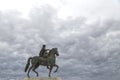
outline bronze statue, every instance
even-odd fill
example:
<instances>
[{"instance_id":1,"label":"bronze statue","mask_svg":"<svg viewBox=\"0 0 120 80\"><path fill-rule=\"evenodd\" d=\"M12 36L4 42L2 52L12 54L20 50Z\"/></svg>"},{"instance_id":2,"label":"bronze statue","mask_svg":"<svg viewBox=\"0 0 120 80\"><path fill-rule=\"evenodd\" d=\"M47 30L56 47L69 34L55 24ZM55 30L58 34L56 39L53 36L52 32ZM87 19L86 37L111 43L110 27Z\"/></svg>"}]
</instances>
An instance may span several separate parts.
<instances>
[{"instance_id":1,"label":"bronze statue","mask_svg":"<svg viewBox=\"0 0 120 80\"><path fill-rule=\"evenodd\" d=\"M28 77L31 77L29 76L29 73L32 68L32 71L34 71L38 77L39 74L38 73L37 71L35 71L37 67L38 68L41 64L42 66L50 66L48 68L49 69L49 75L48 76L51 77L51 72L54 66L57 67L56 70L54 72L57 72L57 70L58 70L59 66L56 64L56 56L59 56L59 54L57 48L52 48L49 52L48 54L48 57L47 58L41 57L41 56L34 56L34 57L29 57L26 65L26 63L25 72L27 72L28 71L27 75ZM31 66L30 66L30 62L31 62ZM55 55L57 55L55 56ZM29 66L30 66L30 67Z\"/></svg>"}]
</instances>

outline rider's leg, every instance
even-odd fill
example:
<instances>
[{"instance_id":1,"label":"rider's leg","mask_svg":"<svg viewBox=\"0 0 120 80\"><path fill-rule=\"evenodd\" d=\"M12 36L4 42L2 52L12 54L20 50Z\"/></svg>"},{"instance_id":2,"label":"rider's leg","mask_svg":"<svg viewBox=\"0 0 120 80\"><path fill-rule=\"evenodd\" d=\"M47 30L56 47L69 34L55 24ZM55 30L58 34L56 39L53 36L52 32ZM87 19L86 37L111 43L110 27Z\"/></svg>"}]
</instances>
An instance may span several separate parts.
<instances>
[{"instance_id":1,"label":"rider's leg","mask_svg":"<svg viewBox=\"0 0 120 80\"><path fill-rule=\"evenodd\" d=\"M49 64L50 66L49 61L49 60L46 60L47 69L50 69Z\"/></svg>"}]
</instances>

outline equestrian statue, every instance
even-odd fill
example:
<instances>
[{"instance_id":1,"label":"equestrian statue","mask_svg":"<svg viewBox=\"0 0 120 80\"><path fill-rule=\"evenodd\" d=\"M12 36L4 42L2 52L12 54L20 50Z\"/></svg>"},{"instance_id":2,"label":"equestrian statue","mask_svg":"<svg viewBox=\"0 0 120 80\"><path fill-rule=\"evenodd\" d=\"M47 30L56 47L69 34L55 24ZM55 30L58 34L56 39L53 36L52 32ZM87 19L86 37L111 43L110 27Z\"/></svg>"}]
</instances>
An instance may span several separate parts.
<instances>
[{"instance_id":1,"label":"equestrian statue","mask_svg":"<svg viewBox=\"0 0 120 80\"><path fill-rule=\"evenodd\" d=\"M41 50L40 51L39 56L29 57L25 68L25 72L27 72L27 76L30 77L29 74L29 73L31 70L36 73L37 78L39 75L37 71L36 70L40 65L48 67L46 68L49 69L49 75L47 76L51 77L51 72L54 66L55 68L56 66L56 70L53 72L57 72L59 67L56 63L56 56L59 56L58 49L57 48L47 49L46 50L46 45L43 45Z\"/></svg>"}]
</instances>

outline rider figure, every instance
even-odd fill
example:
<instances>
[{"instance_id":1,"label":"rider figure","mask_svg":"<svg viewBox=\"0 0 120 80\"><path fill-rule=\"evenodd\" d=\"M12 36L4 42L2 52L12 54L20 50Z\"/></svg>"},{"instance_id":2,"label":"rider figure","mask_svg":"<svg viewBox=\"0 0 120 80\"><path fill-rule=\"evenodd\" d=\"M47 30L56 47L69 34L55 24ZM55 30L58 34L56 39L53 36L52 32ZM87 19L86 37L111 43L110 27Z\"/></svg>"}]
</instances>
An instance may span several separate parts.
<instances>
[{"instance_id":1,"label":"rider figure","mask_svg":"<svg viewBox=\"0 0 120 80\"><path fill-rule=\"evenodd\" d=\"M39 55L40 57L47 58L48 56L47 52L48 53L47 51L50 49L46 49L46 45L43 45L41 51L40 49ZM49 65L49 61L46 61L46 64ZM49 69L49 66L46 67Z\"/></svg>"},{"instance_id":2,"label":"rider figure","mask_svg":"<svg viewBox=\"0 0 120 80\"><path fill-rule=\"evenodd\" d=\"M46 58L47 56L47 51L50 49L46 49L46 45L43 45L41 50L40 51L39 56L42 57Z\"/></svg>"}]
</instances>

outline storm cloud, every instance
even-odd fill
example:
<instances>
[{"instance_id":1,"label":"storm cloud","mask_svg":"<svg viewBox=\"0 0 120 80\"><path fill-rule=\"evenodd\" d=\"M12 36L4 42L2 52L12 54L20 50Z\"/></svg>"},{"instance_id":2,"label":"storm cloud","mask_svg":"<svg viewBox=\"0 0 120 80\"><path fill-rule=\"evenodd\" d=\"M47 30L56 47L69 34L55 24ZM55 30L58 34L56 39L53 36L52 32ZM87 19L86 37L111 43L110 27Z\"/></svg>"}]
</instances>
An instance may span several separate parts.
<instances>
[{"instance_id":1,"label":"storm cloud","mask_svg":"<svg viewBox=\"0 0 120 80\"><path fill-rule=\"evenodd\" d=\"M0 79L3 80L22 80L26 75L26 73L24 73L24 68L28 57L34 56L38 55L40 49L42 45L42 44L46 44L48 49L49 48L57 47L59 51L60 56L58 57L57 58L57 63L60 67L59 71L56 73L51 74L54 76L59 76L64 80L75 80L73 79L80 80L119 80L120 78L120 45L120 20L111 19L99 20L92 23L91 24L87 23L88 19L85 17L69 18L65 20L64 20L57 18L57 10L49 6L43 6L39 8L34 8L30 10L29 17L27 18L23 18L21 13L17 11L0 12L0 66ZM41 66L36 70L39 71L40 76L48 76L48 70ZM32 74L34 77L34 73L31 72L31 76Z\"/></svg>"}]
</instances>

